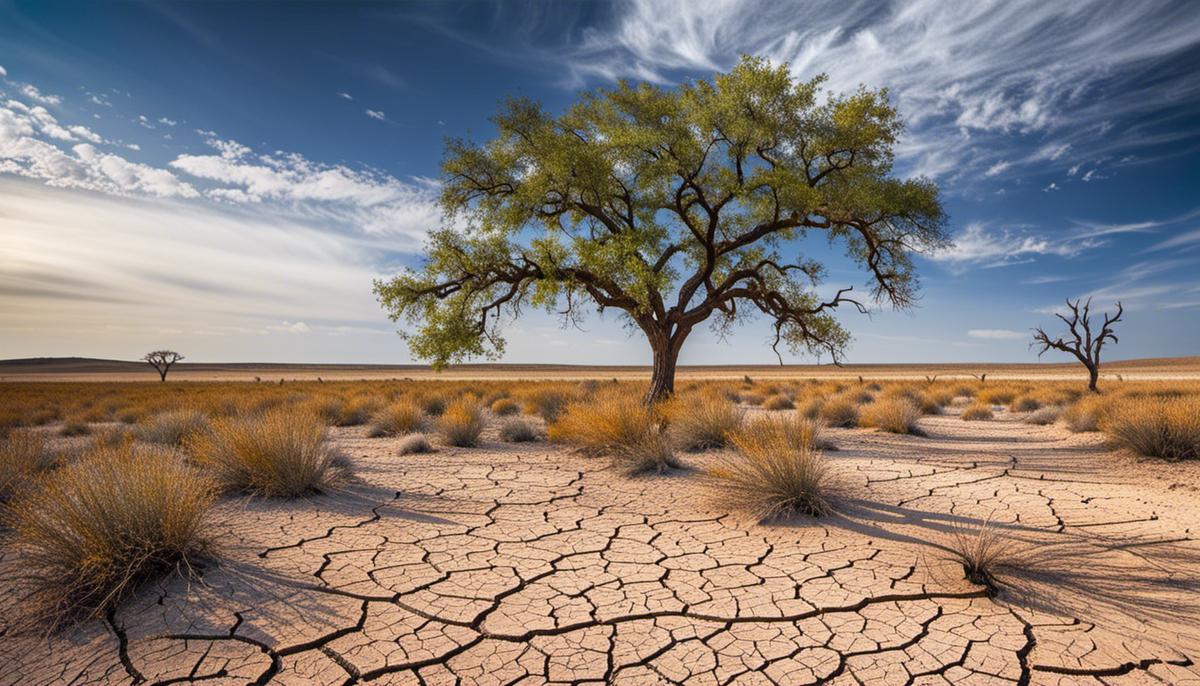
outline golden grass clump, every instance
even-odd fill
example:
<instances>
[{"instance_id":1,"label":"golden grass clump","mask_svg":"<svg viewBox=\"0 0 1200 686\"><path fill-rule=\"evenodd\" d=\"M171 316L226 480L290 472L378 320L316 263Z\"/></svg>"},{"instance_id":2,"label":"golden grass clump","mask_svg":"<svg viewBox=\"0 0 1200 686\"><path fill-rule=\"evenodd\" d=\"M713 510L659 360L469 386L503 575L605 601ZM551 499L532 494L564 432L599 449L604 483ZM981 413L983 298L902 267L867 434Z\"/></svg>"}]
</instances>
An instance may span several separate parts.
<instances>
[{"instance_id":1,"label":"golden grass clump","mask_svg":"<svg viewBox=\"0 0 1200 686\"><path fill-rule=\"evenodd\" d=\"M922 415L921 408L910 398L903 396L884 397L862 409L859 421L861 426L874 427L886 432L901 434L908 434L921 435L917 422Z\"/></svg>"},{"instance_id":2,"label":"golden grass clump","mask_svg":"<svg viewBox=\"0 0 1200 686\"><path fill-rule=\"evenodd\" d=\"M385 406L373 415L368 431L368 436L373 438L408 434L420 430L426 421L425 415L421 407L411 400L402 399L393 402Z\"/></svg>"},{"instance_id":3,"label":"golden grass clump","mask_svg":"<svg viewBox=\"0 0 1200 686\"><path fill-rule=\"evenodd\" d=\"M436 422L438 431L447 444L460 447L474 447L478 445L480 435L484 429L485 423L483 412L479 404L470 398L461 398L449 404Z\"/></svg>"},{"instance_id":4,"label":"golden grass clump","mask_svg":"<svg viewBox=\"0 0 1200 686\"><path fill-rule=\"evenodd\" d=\"M990 405L1007 405L1013 401L1017 394L1015 390L1004 387L988 388L980 392L977 396L978 401Z\"/></svg>"},{"instance_id":5,"label":"golden grass clump","mask_svg":"<svg viewBox=\"0 0 1200 686\"><path fill-rule=\"evenodd\" d=\"M14 531L14 542L27 575L33 615L56 621L99 616L143 583L173 570L187 571L210 549L204 535L204 520L214 497L214 484L172 453L128 446L99 450L62 468L45 481L40 488L9 506L8 517Z\"/></svg>"},{"instance_id":6,"label":"golden grass clump","mask_svg":"<svg viewBox=\"0 0 1200 686\"><path fill-rule=\"evenodd\" d=\"M530 414L540 415L548 424L557 421L572 399L572 395L563 389L552 387L543 387L534 389L525 396L525 411Z\"/></svg>"},{"instance_id":7,"label":"golden grass clump","mask_svg":"<svg viewBox=\"0 0 1200 686\"><path fill-rule=\"evenodd\" d=\"M792 399L785 394L775 394L764 400L762 405L765 410L787 410L794 409L795 405Z\"/></svg>"},{"instance_id":8,"label":"golden grass clump","mask_svg":"<svg viewBox=\"0 0 1200 686\"><path fill-rule=\"evenodd\" d=\"M961 411L960 418L965 421L983 421L993 419L994 415L990 405L978 401Z\"/></svg>"},{"instance_id":9,"label":"golden grass clump","mask_svg":"<svg viewBox=\"0 0 1200 686\"><path fill-rule=\"evenodd\" d=\"M1062 409L1058 406L1050 405L1042 407L1037 410L1030 413L1023 421L1028 424L1043 426L1053 424L1058 421L1062 413Z\"/></svg>"},{"instance_id":10,"label":"golden grass clump","mask_svg":"<svg viewBox=\"0 0 1200 686\"><path fill-rule=\"evenodd\" d=\"M380 407L379 401L374 398L362 396L355 396L342 403L333 422L338 427L365 425Z\"/></svg>"},{"instance_id":11,"label":"golden grass clump","mask_svg":"<svg viewBox=\"0 0 1200 686\"><path fill-rule=\"evenodd\" d=\"M349 476L350 468L348 461L330 448L326 440L326 427L316 413L302 409L281 407L262 414L223 418L214 421L208 430L185 439L185 448L195 461L211 474L223 490L246 492L269 497L294 497L315 492L328 492Z\"/></svg>"},{"instance_id":12,"label":"golden grass clump","mask_svg":"<svg viewBox=\"0 0 1200 686\"><path fill-rule=\"evenodd\" d=\"M1027 394L1016 397L1009 405L1009 410L1013 412L1032 412L1037 410L1043 405L1036 397Z\"/></svg>"},{"instance_id":13,"label":"golden grass clump","mask_svg":"<svg viewBox=\"0 0 1200 686\"><path fill-rule=\"evenodd\" d=\"M803 435L803 425L797 421L776 417L762 417L734 433L731 440L737 452L706 471L706 475L712 484L732 502L745 505L759 518L766 520L798 514L821 516L832 511L828 496L830 476L829 467L822 453L812 447L816 437Z\"/></svg>"},{"instance_id":14,"label":"golden grass clump","mask_svg":"<svg viewBox=\"0 0 1200 686\"><path fill-rule=\"evenodd\" d=\"M56 462L46 448L45 443L41 436L27 431L16 431L0 439L0 502L5 502L20 494L33 484L41 473L51 468Z\"/></svg>"},{"instance_id":15,"label":"golden grass clump","mask_svg":"<svg viewBox=\"0 0 1200 686\"><path fill-rule=\"evenodd\" d=\"M843 396L838 396L827 400L820 406L819 416L827 425L833 427L852 428L858 425L860 412L857 403L851 399Z\"/></svg>"},{"instance_id":16,"label":"golden grass clump","mask_svg":"<svg viewBox=\"0 0 1200 686\"><path fill-rule=\"evenodd\" d=\"M598 394L591 399L578 401L570 404L556 422L548 426L548 435L551 441L571 444L590 454L597 455L610 452L620 446L634 444L659 424L658 409L645 406L634 393L615 390Z\"/></svg>"},{"instance_id":17,"label":"golden grass clump","mask_svg":"<svg viewBox=\"0 0 1200 686\"><path fill-rule=\"evenodd\" d=\"M510 398L505 397L494 400L490 406L490 410L498 416L506 417L519 413L521 408L518 402Z\"/></svg>"},{"instance_id":18,"label":"golden grass clump","mask_svg":"<svg viewBox=\"0 0 1200 686\"><path fill-rule=\"evenodd\" d=\"M66 437L89 435L91 431L89 424L84 420L74 419L68 419L58 431L59 435Z\"/></svg>"},{"instance_id":19,"label":"golden grass clump","mask_svg":"<svg viewBox=\"0 0 1200 686\"><path fill-rule=\"evenodd\" d=\"M529 421L519 418L513 417L504 421L499 430L501 440L512 443L533 442L540 439L540 434L536 427Z\"/></svg>"},{"instance_id":20,"label":"golden grass clump","mask_svg":"<svg viewBox=\"0 0 1200 686\"><path fill-rule=\"evenodd\" d=\"M1160 458L1173 461L1180 460L1200 459L1200 396L1194 395L1180 398L1130 397L1115 401L1102 421L1101 428L1119 444L1145 456Z\"/></svg>"},{"instance_id":21,"label":"golden grass clump","mask_svg":"<svg viewBox=\"0 0 1200 686\"><path fill-rule=\"evenodd\" d=\"M202 431L208 426L208 418L204 412L194 409L180 408L157 413L136 426L135 435L137 439L145 442L173 446L180 445L189 436Z\"/></svg>"},{"instance_id":22,"label":"golden grass clump","mask_svg":"<svg viewBox=\"0 0 1200 686\"><path fill-rule=\"evenodd\" d=\"M720 394L702 392L684 396L678 396L672 400L667 409L670 430L680 449L697 451L723 447L728 445L728 434L741 426L745 412Z\"/></svg>"},{"instance_id":23,"label":"golden grass clump","mask_svg":"<svg viewBox=\"0 0 1200 686\"><path fill-rule=\"evenodd\" d=\"M1062 415L1064 422L1069 430L1076 433L1085 432L1094 432L1100 430L1100 423L1106 410L1107 399L1097 395L1090 395L1080 399L1065 409Z\"/></svg>"}]
</instances>

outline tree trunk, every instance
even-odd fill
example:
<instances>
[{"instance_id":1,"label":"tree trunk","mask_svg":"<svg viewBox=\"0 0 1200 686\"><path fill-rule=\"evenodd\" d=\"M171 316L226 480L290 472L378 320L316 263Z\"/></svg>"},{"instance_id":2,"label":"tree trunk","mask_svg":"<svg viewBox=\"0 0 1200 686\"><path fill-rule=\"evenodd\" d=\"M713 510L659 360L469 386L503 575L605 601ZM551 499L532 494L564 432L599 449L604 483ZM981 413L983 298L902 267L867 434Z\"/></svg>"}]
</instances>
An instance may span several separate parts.
<instances>
[{"instance_id":1,"label":"tree trunk","mask_svg":"<svg viewBox=\"0 0 1200 686\"><path fill-rule=\"evenodd\" d=\"M1089 382L1088 391L1095 393L1099 393L1097 385L1098 381L1098 366L1094 365L1089 365L1088 367L1089 377Z\"/></svg>"},{"instance_id":2,"label":"tree trunk","mask_svg":"<svg viewBox=\"0 0 1200 686\"><path fill-rule=\"evenodd\" d=\"M679 330L673 336L664 331L651 328L647 333L653 353L653 367L650 385L643 401L648 405L669 398L674 392L674 381L678 356L688 331Z\"/></svg>"}]
</instances>

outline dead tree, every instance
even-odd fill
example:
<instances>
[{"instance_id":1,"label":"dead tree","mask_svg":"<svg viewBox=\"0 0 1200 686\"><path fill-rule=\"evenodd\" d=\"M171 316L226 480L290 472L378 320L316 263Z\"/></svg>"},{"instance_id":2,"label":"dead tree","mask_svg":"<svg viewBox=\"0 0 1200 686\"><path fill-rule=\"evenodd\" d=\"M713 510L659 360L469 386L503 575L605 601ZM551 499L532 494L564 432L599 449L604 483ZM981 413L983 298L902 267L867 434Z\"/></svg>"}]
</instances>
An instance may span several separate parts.
<instances>
[{"instance_id":1,"label":"dead tree","mask_svg":"<svg viewBox=\"0 0 1200 686\"><path fill-rule=\"evenodd\" d=\"M1108 340L1118 344L1118 339L1111 326L1122 320L1123 306L1118 300L1115 315L1105 313L1103 323L1097 332L1093 332L1090 316L1090 306L1090 298L1080 306L1081 300L1077 299L1073 302L1067 298L1066 303L1071 316L1056 312L1057 317L1067 324L1070 334L1068 338L1061 336L1053 338L1040 327L1034 329L1033 341L1030 346L1040 345L1039 357L1050 349L1066 352L1076 357L1081 364L1088 370L1089 378L1088 391L1098 392L1097 384L1099 376L1101 350Z\"/></svg>"},{"instance_id":2,"label":"dead tree","mask_svg":"<svg viewBox=\"0 0 1200 686\"><path fill-rule=\"evenodd\" d=\"M174 364L185 358L177 352L165 350L161 350L148 353L141 359L149 364L160 374L160 381L165 382L166 377L169 370Z\"/></svg>"}]
</instances>

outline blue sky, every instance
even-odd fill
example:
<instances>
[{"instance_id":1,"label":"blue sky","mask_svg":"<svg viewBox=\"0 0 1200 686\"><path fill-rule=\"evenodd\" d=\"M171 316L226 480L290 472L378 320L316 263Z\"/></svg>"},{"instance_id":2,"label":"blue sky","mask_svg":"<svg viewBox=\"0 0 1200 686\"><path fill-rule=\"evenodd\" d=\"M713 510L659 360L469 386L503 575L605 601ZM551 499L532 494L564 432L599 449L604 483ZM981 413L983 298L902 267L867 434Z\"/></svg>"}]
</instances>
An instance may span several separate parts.
<instances>
[{"instance_id":1,"label":"blue sky","mask_svg":"<svg viewBox=\"0 0 1200 686\"><path fill-rule=\"evenodd\" d=\"M371 295L371 280L417 261L423 235L440 221L434 202L444 137L489 138L496 104L509 95L531 96L558 112L581 91L630 77L668 85L726 69L744 52L788 63L799 79L825 72L833 89L886 86L909 126L898 149L897 175L929 175L942 188L956 247L919 259L924 295L913 312L842 315L855 338L849 362L1018 361L1038 359L1028 346L1029 327L1048 323L1064 297L1093 296L1099 306L1123 300L1127 318L1114 358L1200 353L1200 5L1193 2L851 2L381 3L70 3L0 2L0 358L70 355L134 358L151 348L171 347L198 361L407 362L409 354ZM507 362L647 363L648 347L611 316L566 330L551 316L532 314L509 326ZM766 324L746 323L724 341L705 331L692 336L683 363L773 363ZM818 241L794 249L829 261L831 289L866 279Z\"/></svg>"}]
</instances>

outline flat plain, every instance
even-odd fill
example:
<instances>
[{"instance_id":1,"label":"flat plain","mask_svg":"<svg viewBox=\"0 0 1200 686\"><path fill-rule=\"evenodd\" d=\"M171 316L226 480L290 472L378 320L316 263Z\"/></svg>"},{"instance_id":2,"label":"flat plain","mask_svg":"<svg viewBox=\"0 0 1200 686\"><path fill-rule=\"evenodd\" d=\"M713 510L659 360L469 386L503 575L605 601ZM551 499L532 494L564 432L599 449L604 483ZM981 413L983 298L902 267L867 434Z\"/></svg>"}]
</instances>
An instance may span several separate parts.
<instances>
[{"instance_id":1,"label":"flat plain","mask_svg":"<svg viewBox=\"0 0 1200 686\"><path fill-rule=\"evenodd\" d=\"M205 517L212 552L192 570L156 576L98 615L53 627L23 621L29 596L26 551L8 530L0 549L0 682L8 684L103 683L411 684L660 683L731 684L1179 684L1200 682L1200 461L1153 458L1116 443L1104 420L1075 431L1089 398L1080 383L993 368L983 383L958 367L841 369L837 378L764 376L761 369L721 369L729 381L683 372L679 395L725 399L751 428L764 416L788 422L809 415L820 429L832 514L761 519L714 485L711 474L738 453L730 446L674 451L674 468L634 476L613 456L583 449L544 417L537 399L556 392L565 404L550 419L606 410L596 397L637 393L637 382L526 381L530 370L479 373L479 380L414 381L338 381L328 370L256 371L264 383L209 383L198 379L148 383L19 382L0 384L6 409L18 414L54 407L35 423L11 419L10 435L35 434L65 460L82 460L100 442L143 442L138 429L173 407L202 408L209 417L250 416L269 407L323 402L330 420L325 443L353 465L353 475L336 487L290 499L224 492ZM379 406L408 397L437 413L463 397L477 404L483 431L471 447L449 445L433 416L421 419L434 453L402 454L410 432L374 432ZM1196 396L1195 361L1112 365L1103 381L1105 401ZM861 411L904 395L926 405L907 433L822 422L821 407L852 396ZM989 585L965 578L957 541L982 531L1002 541L1008 555ZM539 439L513 443L504 431L513 410ZM984 405L992 418L966 422L963 411ZM1046 407L1063 411L1048 422L1030 423ZM308 372L324 381L292 381Z\"/></svg>"}]
</instances>

